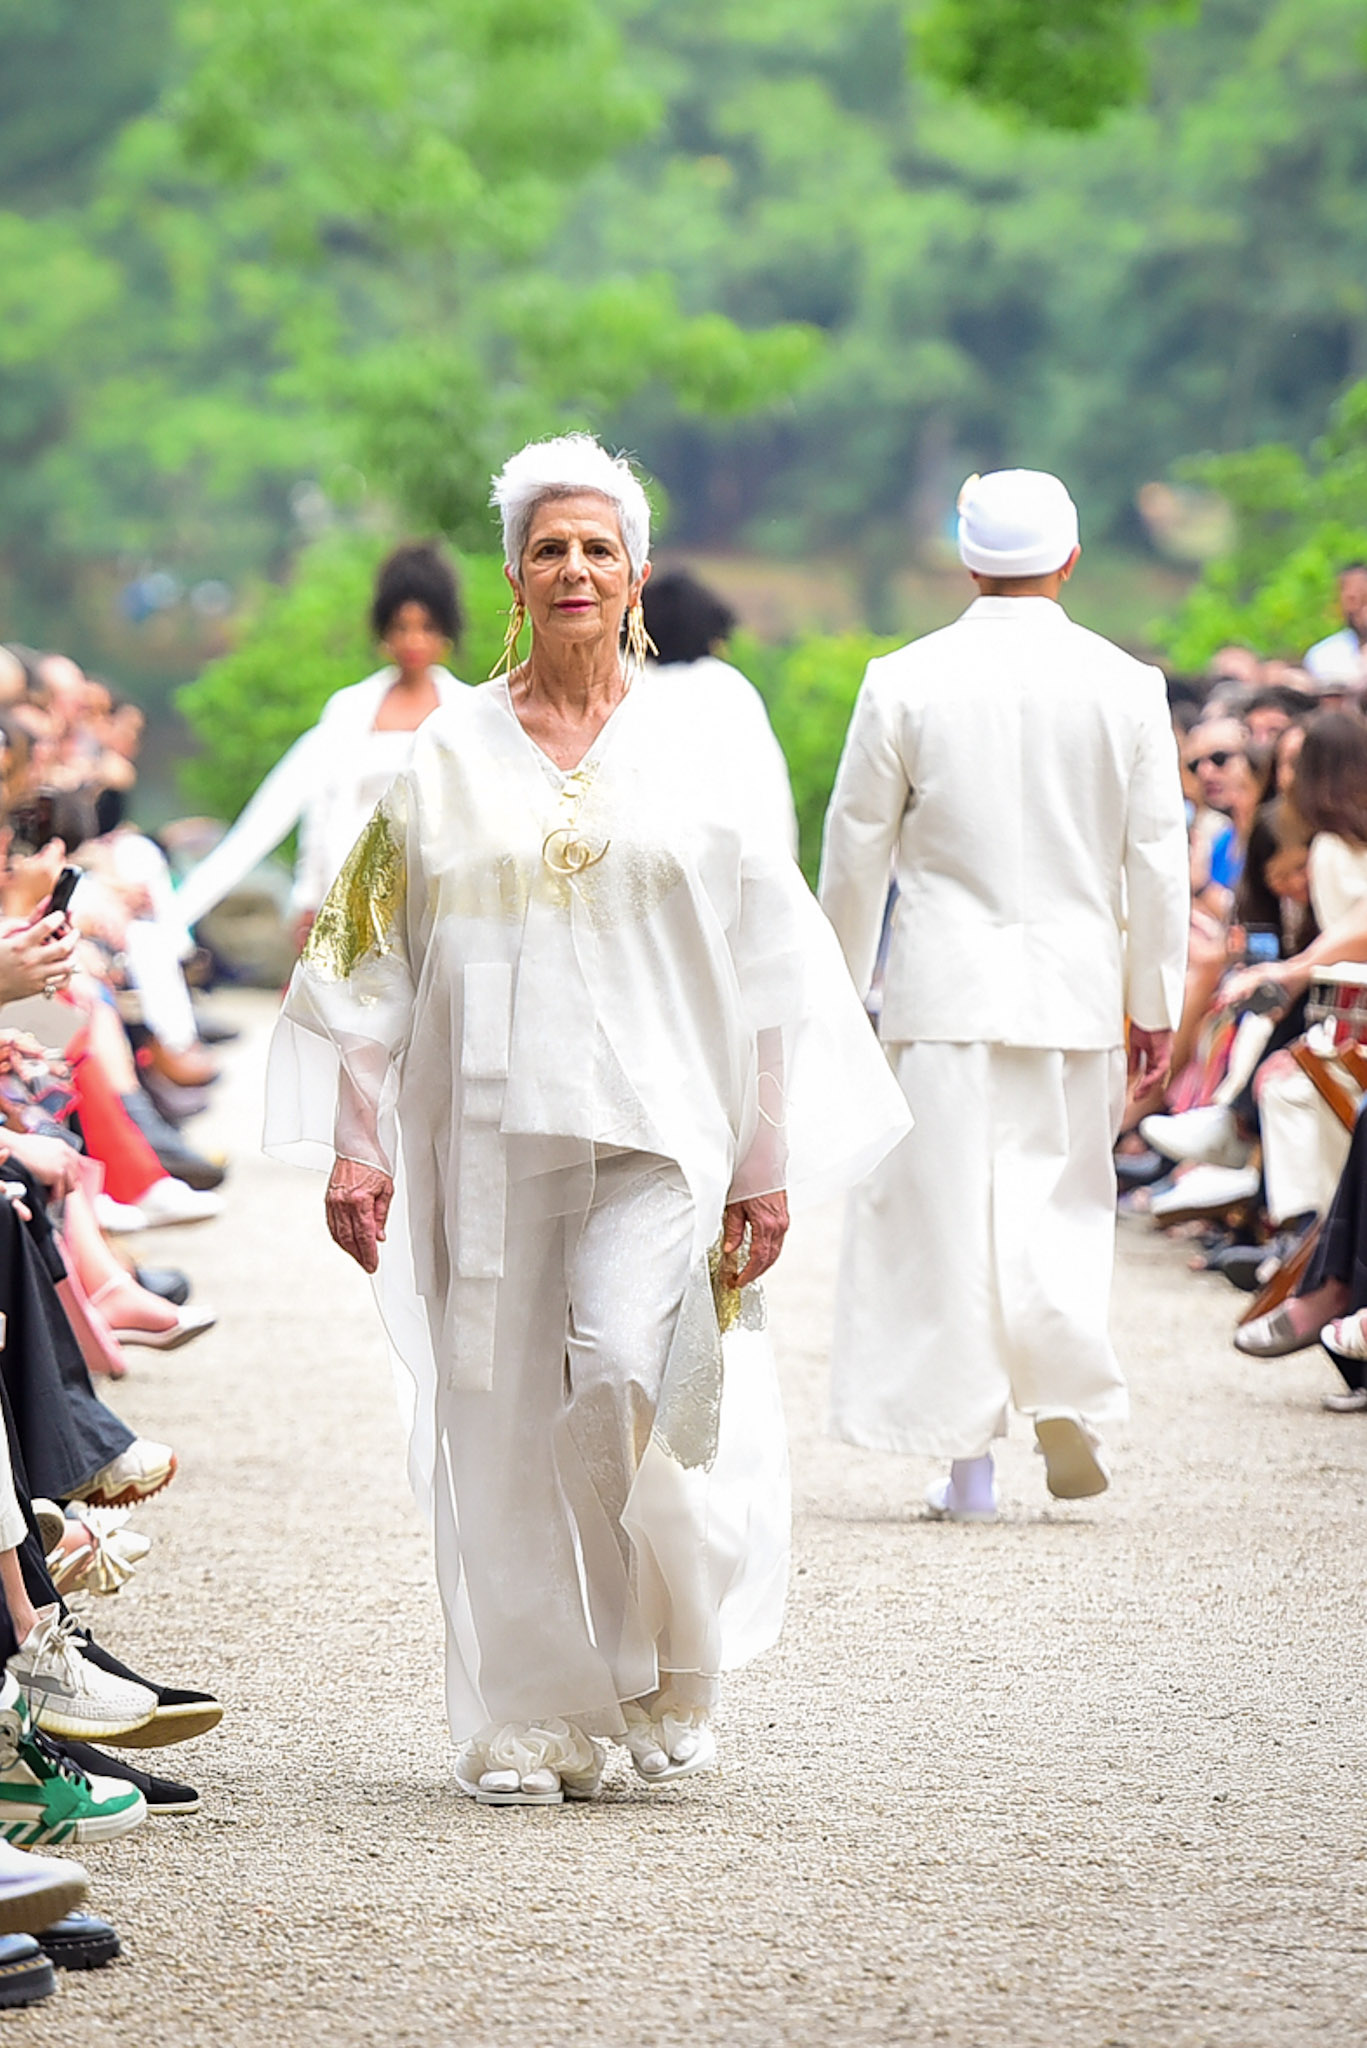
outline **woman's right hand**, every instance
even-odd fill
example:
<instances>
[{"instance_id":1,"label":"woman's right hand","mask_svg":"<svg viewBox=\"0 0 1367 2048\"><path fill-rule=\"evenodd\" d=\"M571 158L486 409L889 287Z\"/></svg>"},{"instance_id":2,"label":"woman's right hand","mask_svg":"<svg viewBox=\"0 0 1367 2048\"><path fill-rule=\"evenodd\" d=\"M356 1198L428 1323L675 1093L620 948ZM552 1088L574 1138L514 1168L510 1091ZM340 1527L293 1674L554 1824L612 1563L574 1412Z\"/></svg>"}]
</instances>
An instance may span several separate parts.
<instances>
[{"instance_id":1,"label":"woman's right hand","mask_svg":"<svg viewBox=\"0 0 1367 2048\"><path fill-rule=\"evenodd\" d=\"M19 1000L44 992L50 983L53 987L64 986L70 977L77 936L70 928L64 915L58 912L33 924L21 924L0 936L0 1002Z\"/></svg>"},{"instance_id":2,"label":"woman's right hand","mask_svg":"<svg viewBox=\"0 0 1367 2048\"><path fill-rule=\"evenodd\" d=\"M54 838L32 855L9 858L4 885L4 907L6 915L18 918L33 918L50 895L65 861L66 849L63 840Z\"/></svg>"},{"instance_id":3,"label":"woman's right hand","mask_svg":"<svg viewBox=\"0 0 1367 2048\"><path fill-rule=\"evenodd\" d=\"M385 1227L394 1191L392 1178L381 1170L341 1157L335 1161L326 1192L325 1203L329 1231L334 1241L368 1273L374 1273L378 1265L378 1246L385 1241Z\"/></svg>"}]
</instances>

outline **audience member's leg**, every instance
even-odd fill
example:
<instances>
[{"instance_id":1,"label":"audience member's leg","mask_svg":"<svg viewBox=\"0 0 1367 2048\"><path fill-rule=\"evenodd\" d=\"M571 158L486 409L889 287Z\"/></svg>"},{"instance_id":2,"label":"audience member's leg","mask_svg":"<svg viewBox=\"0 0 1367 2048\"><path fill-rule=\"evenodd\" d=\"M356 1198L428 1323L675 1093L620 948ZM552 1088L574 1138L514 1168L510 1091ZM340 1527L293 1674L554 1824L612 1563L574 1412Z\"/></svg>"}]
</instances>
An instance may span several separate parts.
<instances>
[{"instance_id":1,"label":"audience member's leg","mask_svg":"<svg viewBox=\"0 0 1367 2048\"><path fill-rule=\"evenodd\" d=\"M90 1035L84 1034L73 1043L71 1062L77 1094L77 1109L88 1152L105 1167L105 1191L116 1201L132 1206L165 1173L154 1151L129 1118L120 1098L122 1092L93 1048L95 1036L107 1034L107 1026L100 1025L97 1019ZM128 1088L138 1086L130 1055Z\"/></svg>"},{"instance_id":2,"label":"audience member's leg","mask_svg":"<svg viewBox=\"0 0 1367 2048\"><path fill-rule=\"evenodd\" d=\"M64 1500L79 1492L81 1485L130 1448L137 1438L97 1397L52 1278L16 1212L8 1202L0 1203L0 1310L5 1316L6 1343L0 1354L0 1375L12 1410L26 1474L39 1495Z\"/></svg>"}]
</instances>

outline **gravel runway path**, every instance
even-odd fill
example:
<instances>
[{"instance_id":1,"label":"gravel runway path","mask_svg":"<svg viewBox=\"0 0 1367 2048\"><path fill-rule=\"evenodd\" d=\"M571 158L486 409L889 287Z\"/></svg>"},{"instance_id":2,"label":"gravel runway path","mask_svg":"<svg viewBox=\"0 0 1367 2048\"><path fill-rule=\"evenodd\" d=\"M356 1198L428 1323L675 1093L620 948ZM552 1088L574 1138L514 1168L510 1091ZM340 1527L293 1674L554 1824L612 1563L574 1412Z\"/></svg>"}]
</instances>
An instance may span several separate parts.
<instances>
[{"instance_id":1,"label":"gravel runway path","mask_svg":"<svg viewBox=\"0 0 1367 2048\"><path fill-rule=\"evenodd\" d=\"M1229 1348L1234 1296L1140 1226L1123 1225L1115 1320L1136 1403L1111 1494L1073 1508L1050 1504L1024 1430L1002 1458L1005 1513L994 1527L936 1526L918 1508L928 1467L830 1444L820 1433L838 1218L829 1212L802 1221L770 1290L795 1453L796 1549L790 1620L780 1649L730 1684L721 1721L724 1771L651 1795L616 1756L602 1803L543 1811L478 1809L453 1793L441 1702L439 1622L424 1533L406 1494L397 1416L367 1283L326 1241L319 1179L264 1160L256 1149L268 998L215 999L250 1025L197 1137L233 1151L224 1219L148 1240L148 1259L184 1262L222 1319L210 1337L170 1357L143 1351L111 1400L135 1428L178 1447L182 1473L139 1517L156 1546L127 1591L93 1610L98 1632L139 1670L222 1693L230 1712L218 1733L160 1757L203 1789L205 1812L87 1852L96 1905L120 1924L128 1958L0 2029L12 2041L418 2048L809 2048L869 2043L1008 2048L1294 2048L1367 2039L1363 1558L1367 1420L1319 1412L1331 1372L1318 1353L1257 1367Z\"/></svg>"}]
</instances>

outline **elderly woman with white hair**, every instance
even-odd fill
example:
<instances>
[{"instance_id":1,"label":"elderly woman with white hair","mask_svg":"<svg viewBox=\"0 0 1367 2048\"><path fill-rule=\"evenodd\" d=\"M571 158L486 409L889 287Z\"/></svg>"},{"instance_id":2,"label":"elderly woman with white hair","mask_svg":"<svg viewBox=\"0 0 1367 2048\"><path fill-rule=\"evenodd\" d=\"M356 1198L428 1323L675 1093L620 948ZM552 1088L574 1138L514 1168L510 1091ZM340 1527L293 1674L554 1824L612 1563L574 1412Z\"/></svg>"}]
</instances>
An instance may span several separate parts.
<instances>
[{"instance_id":1,"label":"elderly woman with white hair","mask_svg":"<svg viewBox=\"0 0 1367 2048\"><path fill-rule=\"evenodd\" d=\"M642 1779L655 1786L709 1765L718 1676L772 1642L781 1620L787 1565L787 1480L782 1421L758 1284L783 1245L789 1190L824 1194L857 1179L899 1139L909 1121L824 921L770 824L752 824L745 763L683 697L646 671L639 597L648 574L649 504L630 467L581 434L526 447L494 479L513 603L504 673L434 714L332 888L295 974L272 1053L267 1129L270 1149L332 1168L326 1203L331 1234L376 1280L410 1413L410 1474L432 1517L447 1636L447 1702L461 1789L484 1803L552 1803L598 1790L604 1737L624 1742Z\"/></svg>"}]
</instances>

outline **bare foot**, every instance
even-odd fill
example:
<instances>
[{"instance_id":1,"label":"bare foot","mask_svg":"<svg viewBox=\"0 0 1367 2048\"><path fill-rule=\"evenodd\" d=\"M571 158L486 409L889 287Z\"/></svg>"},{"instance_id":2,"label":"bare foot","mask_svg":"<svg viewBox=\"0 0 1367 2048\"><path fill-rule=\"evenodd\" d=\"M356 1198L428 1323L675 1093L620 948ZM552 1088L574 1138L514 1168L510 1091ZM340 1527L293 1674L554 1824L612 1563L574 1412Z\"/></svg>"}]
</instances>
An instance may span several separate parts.
<instances>
[{"instance_id":1,"label":"bare foot","mask_svg":"<svg viewBox=\"0 0 1367 2048\"><path fill-rule=\"evenodd\" d=\"M1291 1296L1284 1305L1293 1329L1299 1335L1317 1334L1324 1325L1342 1315L1348 1307L1349 1290L1345 1281L1329 1280L1308 1294Z\"/></svg>"}]
</instances>

